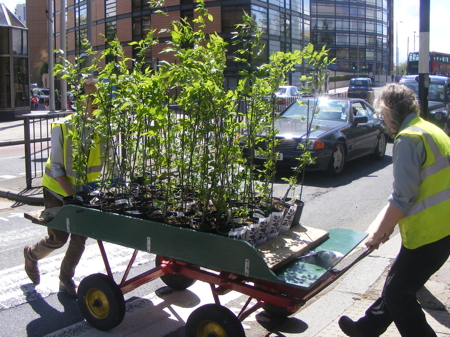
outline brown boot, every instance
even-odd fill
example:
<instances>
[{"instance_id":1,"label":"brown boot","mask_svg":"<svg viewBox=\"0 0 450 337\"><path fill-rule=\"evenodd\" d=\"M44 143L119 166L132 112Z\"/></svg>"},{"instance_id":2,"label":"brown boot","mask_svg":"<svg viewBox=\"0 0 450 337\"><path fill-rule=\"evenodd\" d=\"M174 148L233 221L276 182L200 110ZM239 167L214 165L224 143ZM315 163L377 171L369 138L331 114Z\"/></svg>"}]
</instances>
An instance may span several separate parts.
<instances>
[{"instance_id":1,"label":"brown boot","mask_svg":"<svg viewBox=\"0 0 450 337\"><path fill-rule=\"evenodd\" d=\"M77 298L77 289L78 287L71 278L67 280L60 280L59 289L60 292L67 292L68 295L74 298Z\"/></svg>"},{"instance_id":2,"label":"brown boot","mask_svg":"<svg viewBox=\"0 0 450 337\"><path fill-rule=\"evenodd\" d=\"M24 249L25 265L25 269L26 273L30 279L34 284L39 284L40 282L40 274L37 261L33 261L29 258L28 251L30 250L31 246L26 246Z\"/></svg>"}]
</instances>

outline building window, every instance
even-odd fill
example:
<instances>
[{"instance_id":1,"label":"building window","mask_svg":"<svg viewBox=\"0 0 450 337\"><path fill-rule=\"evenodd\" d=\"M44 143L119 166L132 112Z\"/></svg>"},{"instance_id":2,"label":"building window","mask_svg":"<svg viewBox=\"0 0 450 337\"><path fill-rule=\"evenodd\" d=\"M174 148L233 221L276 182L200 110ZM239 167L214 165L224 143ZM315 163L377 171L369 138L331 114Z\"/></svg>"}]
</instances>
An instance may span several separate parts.
<instances>
[{"instance_id":1,"label":"building window","mask_svg":"<svg viewBox=\"0 0 450 337\"><path fill-rule=\"evenodd\" d=\"M348 20L341 19L337 19L336 22L336 30L344 30L348 31L350 26L350 24Z\"/></svg>"},{"instance_id":2,"label":"building window","mask_svg":"<svg viewBox=\"0 0 450 337\"><path fill-rule=\"evenodd\" d=\"M271 55L277 52L281 51L281 46L280 41L273 40L269 40L269 54Z\"/></svg>"},{"instance_id":3,"label":"building window","mask_svg":"<svg viewBox=\"0 0 450 337\"><path fill-rule=\"evenodd\" d=\"M269 10L269 34L277 36L280 36L281 27L280 16L280 12L275 10Z\"/></svg>"},{"instance_id":4,"label":"building window","mask_svg":"<svg viewBox=\"0 0 450 337\"><path fill-rule=\"evenodd\" d=\"M246 5L241 5L237 6L222 6L222 32L232 32L236 31L236 24L240 24L243 23L243 13L244 11L248 12L250 8Z\"/></svg>"},{"instance_id":5,"label":"building window","mask_svg":"<svg viewBox=\"0 0 450 337\"><path fill-rule=\"evenodd\" d=\"M304 8L303 13L306 15L310 15L310 6L311 8L310 0L303 0L303 10Z\"/></svg>"},{"instance_id":6,"label":"building window","mask_svg":"<svg viewBox=\"0 0 450 337\"><path fill-rule=\"evenodd\" d=\"M251 16L255 22L262 31L264 33L268 32L267 31L267 9L259 6L252 5L251 8Z\"/></svg>"},{"instance_id":7,"label":"building window","mask_svg":"<svg viewBox=\"0 0 450 337\"><path fill-rule=\"evenodd\" d=\"M107 41L111 41L115 39L117 34L117 25L116 21L105 22L105 33L106 39Z\"/></svg>"},{"instance_id":8,"label":"building window","mask_svg":"<svg viewBox=\"0 0 450 337\"><path fill-rule=\"evenodd\" d=\"M15 95L14 99L15 103L15 107L20 107L29 106L29 99L28 76L28 58L14 58L13 62L14 70L14 89Z\"/></svg>"},{"instance_id":9,"label":"building window","mask_svg":"<svg viewBox=\"0 0 450 337\"><path fill-rule=\"evenodd\" d=\"M191 8L190 10L186 10L180 11L180 18L184 20L188 23L193 27L194 12Z\"/></svg>"},{"instance_id":10,"label":"building window","mask_svg":"<svg viewBox=\"0 0 450 337\"><path fill-rule=\"evenodd\" d=\"M133 41L139 41L145 38L148 33L151 29L151 25L150 16L143 16L141 17L137 17L133 18L133 35L132 37Z\"/></svg>"},{"instance_id":11,"label":"building window","mask_svg":"<svg viewBox=\"0 0 450 337\"><path fill-rule=\"evenodd\" d=\"M292 28L291 37L294 39L301 40L302 38L302 19L298 17L294 16L292 16Z\"/></svg>"},{"instance_id":12,"label":"building window","mask_svg":"<svg viewBox=\"0 0 450 337\"><path fill-rule=\"evenodd\" d=\"M289 15L285 13L280 13L281 22L280 31L282 37L289 38L291 37L291 24L290 15Z\"/></svg>"},{"instance_id":13,"label":"building window","mask_svg":"<svg viewBox=\"0 0 450 337\"><path fill-rule=\"evenodd\" d=\"M86 38L87 40L87 29L82 29L75 31L75 49L78 50L82 50L83 48L83 42Z\"/></svg>"},{"instance_id":14,"label":"building window","mask_svg":"<svg viewBox=\"0 0 450 337\"><path fill-rule=\"evenodd\" d=\"M318 4L317 7L317 13L321 15L323 15L334 16L336 12L335 11L335 7L334 5L326 4Z\"/></svg>"},{"instance_id":15,"label":"building window","mask_svg":"<svg viewBox=\"0 0 450 337\"><path fill-rule=\"evenodd\" d=\"M349 16L350 14L350 10L348 5L337 5L336 8L336 15L339 16Z\"/></svg>"},{"instance_id":16,"label":"building window","mask_svg":"<svg viewBox=\"0 0 450 337\"><path fill-rule=\"evenodd\" d=\"M300 13L302 12L302 1L300 0L291 0L291 5L292 11Z\"/></svg>"},{"instance_id":17,"label":"building window","mask_svg":"<svg viewBox=\"0 0 450 337\"><path fill-rule=\"evenodd\" d=\"M306 22L304 24L304 40L305 44L308 44L310 40L310 24Z\"/></svg>"},{"instance_id":18,"label":"building window","mask_svg":"<svg viewBox=\"0 0 450 337\"><path fill-rule=\"evenodd\" d=\"M12 29L12 54L15 55L26 55L28 54L27 35L27 31L25 30L16 29Z\"/></svg>"},{"instance_id":19,"label":"building window","mask_svg":"<svg viewBox=\"0 0 450 337\"><path fill-rule=\"evenodd\" d=\"M2 90L0 90L0 108L11 108L11 97L10 74L10 56L6 57L0 57L0 69L4 69L6 71L0 71L0 83L2 83ZM6 30L6 33L0 35L0 44L3 44L5 39L3 38L8 36L7 32L9 28L0 28L0 32L4 33ZM2 52L2 54L7 54L7 52L5 53Z\"/></svg>"},{"instance_id":20,"label":"building window","mask_svg":"<svg viewBox=\"0 0 450 337\"><path fill-rule=\"evenodd\" d=\"M79 26L88 24L87 23L87 5L85 4L81 5L80 5L75 8L75 25L79 27Z\"/></svg>"},{"instance_id":21,"label":"building window","mask_svg":"<svg viewBox=\"0 0 450 337\"><path fill-rule=\"evenodd\" d=\"M253 64L259 64L268 63L268 53L267 40L261 39L261 43L264 47L261 49L259 54L254 57L252 61Z\"/></svg>"},{"instance_id":22,"label":"building window","mask_svg":"<svg viewBox=\"0 0 450 337\"><path fill-rule=\"evenodd\" d=\"M116 0L106 0L105 3L105 16L106 18L115 17L116 15Z\"/></svg>"}]
</instances>

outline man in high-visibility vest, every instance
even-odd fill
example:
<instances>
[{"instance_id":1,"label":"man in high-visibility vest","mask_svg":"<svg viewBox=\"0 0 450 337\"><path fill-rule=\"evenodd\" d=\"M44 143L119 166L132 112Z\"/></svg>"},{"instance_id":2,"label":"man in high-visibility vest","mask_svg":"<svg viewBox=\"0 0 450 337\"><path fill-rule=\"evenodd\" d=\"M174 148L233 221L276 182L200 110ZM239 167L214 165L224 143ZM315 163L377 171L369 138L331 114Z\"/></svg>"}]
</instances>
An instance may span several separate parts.
<instances>
[{"instance_id":1,"label":"man in high-visibility vest","mask_svg":"<svg viewBox=\"0 0 450 337\"><path fill-rule=\"evenodd\" d=\"M72 167L72 153L71 140L67 133L71 126L70 117L63 122L53 125L51 137L51 152L47 162L42 184L43 184L44 206L50 208L62 206L64 197L76 196L77 189L76 184L77 174ZM43 238L33 245L24 247L25 265L25 271L34 284L40 284L40 274L38 266L38 261L65 244L70 236L70 242L60 268L60 285L59 290L73 297L77 297L77 287L73 279L75 269L79 262L85 248L86 237L54 229L48 227L48 235ZM88 182L95 182L101 174L102 165L100 144L96 144L94 148L89 151L88 157L87 178ZM88 95L86 110L86 118L92 118L92 113L94 109L93 100L96 89L95 80L87 80L84 85L84 93Z\"/></svg>"},{"instance_id":2,"label":"man in high-visibility vest","mask_svg":"<svg viewBox=\"0 0 450 337\"><path fill-rule=\"evenodd\" d=\"M389 84L382 92L376 105L388 127L395 136L393 152L393 169L394 177L393 188L388 204L379 214L369 228L369 235L365 243L369 247L377 248L388 240L398 223L403 242L400 251L388 274L381 296L366 312L364 317L355 322L345 315L340 318L339 324L343 332L352 337L373 337L382 335L393 321L402 337L435 337L436 334L427 322L422 309L416 298L416 293L426 282L448 260L450 253L450 139L443 130L419 117L419 111L414 92L405 86L397 84Z\"/></svg>"}]
</instances>

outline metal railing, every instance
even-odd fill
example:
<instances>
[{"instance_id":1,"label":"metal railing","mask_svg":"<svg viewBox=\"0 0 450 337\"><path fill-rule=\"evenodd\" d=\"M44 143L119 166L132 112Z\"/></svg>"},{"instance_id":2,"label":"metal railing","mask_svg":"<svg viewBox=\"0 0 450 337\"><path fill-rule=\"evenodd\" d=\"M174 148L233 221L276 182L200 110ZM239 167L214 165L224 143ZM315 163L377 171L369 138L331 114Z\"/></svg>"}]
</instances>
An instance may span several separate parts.
<instances>
[{"instance_id":1,"label":"metal railing","mask_svg":"<svg viewBox=\"0 0 450 337\"><path fill-rule=\"evenodd\" d=\"M49 113L17 116L18 119L23 119L24 133L24 140L16 143L19 144L24 144L25 166L26 187L31 190L33 179L43 177L45 166L51 145L51 124L56 121L72 113L70 112L58 112L56 113Z\"/></svg>"}]
</instances>

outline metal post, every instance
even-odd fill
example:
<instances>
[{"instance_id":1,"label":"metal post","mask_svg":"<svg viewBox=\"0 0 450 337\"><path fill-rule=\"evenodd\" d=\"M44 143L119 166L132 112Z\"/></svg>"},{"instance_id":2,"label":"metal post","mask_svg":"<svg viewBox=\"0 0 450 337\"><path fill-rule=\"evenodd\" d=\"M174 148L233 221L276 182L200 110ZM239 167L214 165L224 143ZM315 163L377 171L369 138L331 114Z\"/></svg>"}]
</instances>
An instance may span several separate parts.
<instances>
[{"instance_id":1,"label":"metal post","mask_svg":"<svg viewBox=\"0 0 450 337\"><path fill-rule=\"evenodd\" d=\"M31 160L31 151L30 147L31 143L30 138L30 118L31 117L27 116L24 119L24 147L25 163L25 167L26 183L27 189L31 189L32 187L32 181Z\"/></svg>"},{"instance_id":2,"label":"metal post","mask_svg":"<svg viewBox=\"0 0 450 337\"><path fill-rule=\"evenodd\" d=\"M420 21L419 44L419 101L421 110L421 114L425 120L428 120L428 99L429 77L429 60L430 56L429 49L430 16L430 0L420 0Z\"/></svg>"},{"instance_id":3,"label":"metal post","mask_svg":"<svg viewBox=\"0 0 450 337\"><path fill-rule=\"evenodd\" d=\"M398 38L398 24L399 22L402 23L402 21L397 21L396 24L396 75L399 75L399 55Z\"/></svg>"},{"instance_id":4,"label":"metal post","mask_svg":"<svg viewBox=\"0 0 450 337\"><path fill-rule=\"evenodd\" d=\"M60 48L63 57L67 57L66 50L66 10L65 12L66 6L66 0L60 0ZM67 111L67 81L61 77L60 82L61 88L61 111Z\"/></svg>"},{"instance_id":5,"label":"metal post","mask_svg":"<svg viewBox=\"0 0 450 337\"><path fill-rule=\"evenodd\" d=\"M87 39L89 42L89 43L91 47L93 43L92 38L92 2L91 0L87 0L86 2L87 20L87 32L86 30L87 35ZM92 55L88 55L86 61L87 61L87 65L88 67L92 65Z\"/></svg>"},{"instance_id":6,"label":"metal post","mask_svg":"<svg viewBox=\"0 0 450 337\"><path fill-rule=\"evenodd\" d=\"M55 108L55 87L53 73L54 64L53 53L54 48L53 45L53 35L54 31L53 22L53 0L47 0L47 22L48 44L48 60L49 94L49 110L54 112Z\"/></svg>"},{"instance_id":7,"label":"metal post","mask_svg":"<svg viewBox=\"0 0 450 337\"><path fill-rule=\"evenodd\" d=\"M359 7L356 7L357 11L357 63L356 65L357 77L359 77L359 67L360 69L359 60Z\"/></svg>"}]
</instances>

